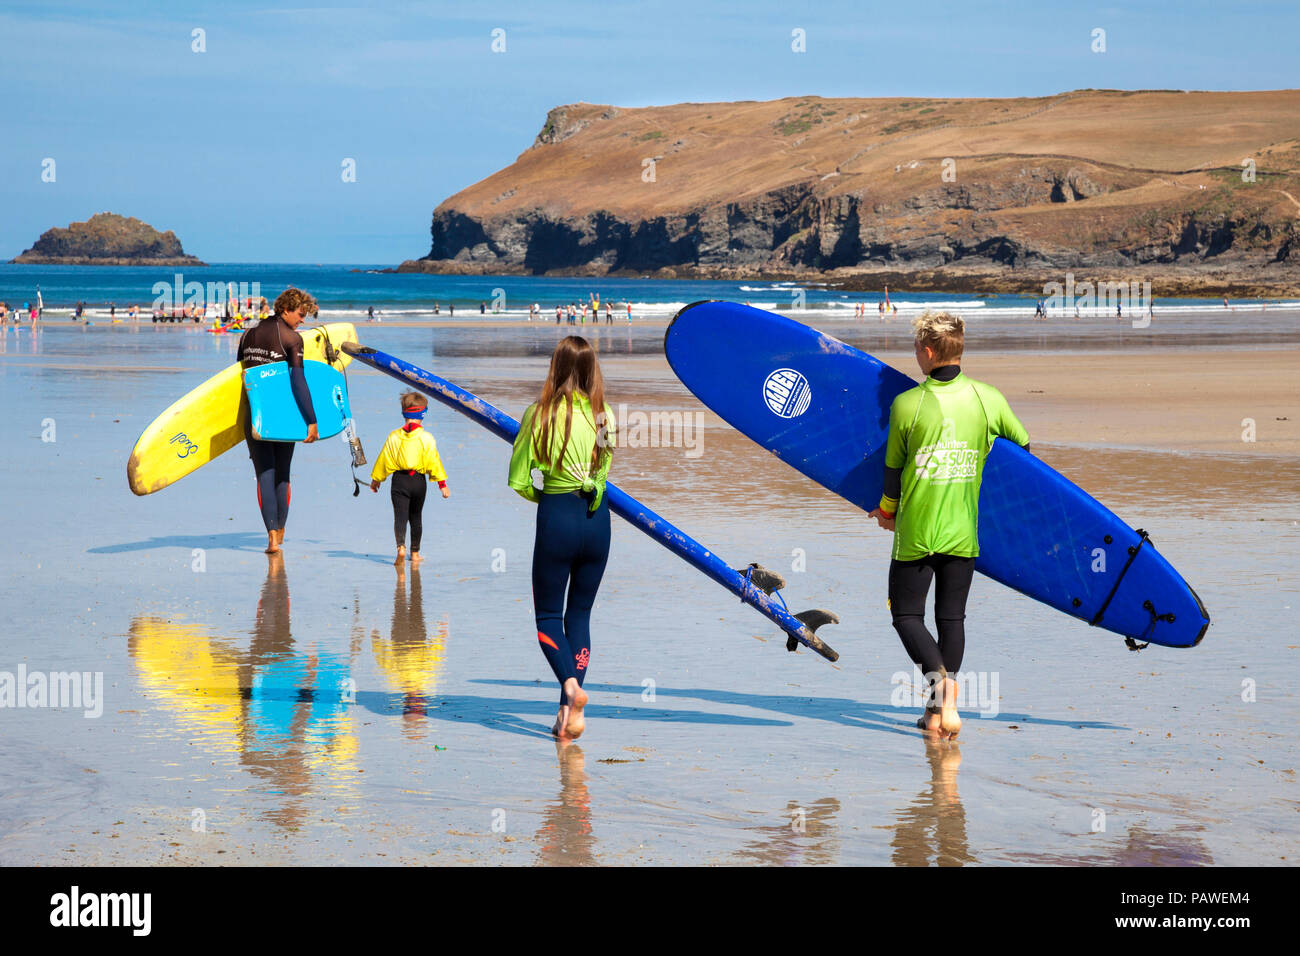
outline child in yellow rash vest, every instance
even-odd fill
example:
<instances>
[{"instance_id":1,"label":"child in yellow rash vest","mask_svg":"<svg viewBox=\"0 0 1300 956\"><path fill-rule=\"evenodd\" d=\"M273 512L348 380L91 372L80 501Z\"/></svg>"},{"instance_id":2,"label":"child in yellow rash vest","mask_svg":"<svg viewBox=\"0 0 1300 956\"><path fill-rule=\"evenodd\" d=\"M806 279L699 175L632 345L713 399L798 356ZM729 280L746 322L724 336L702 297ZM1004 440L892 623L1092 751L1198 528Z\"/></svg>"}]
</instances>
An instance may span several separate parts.
<instances>
[{"instance_id":1,"label":"child in yellow rash vest","mask_svg":"<svg viewBox=\"0 0 1300 956\"><path fill-rule=\"evenodd\" d=\"M433 436L422 429L422 420L427 410L427 400L418 392L406 392L401 397L402 414L407 424L390 433L373 466L371 488L376 494L383 480L392 475L391 495L394 511L394 530L397 546L397 563L404 562L407 525L409 521L411 540L411 563L421 562L422 512L427 489L426 474L438 482L444 500L450 496L445 473Z\"/></svg>"}]
</instances>

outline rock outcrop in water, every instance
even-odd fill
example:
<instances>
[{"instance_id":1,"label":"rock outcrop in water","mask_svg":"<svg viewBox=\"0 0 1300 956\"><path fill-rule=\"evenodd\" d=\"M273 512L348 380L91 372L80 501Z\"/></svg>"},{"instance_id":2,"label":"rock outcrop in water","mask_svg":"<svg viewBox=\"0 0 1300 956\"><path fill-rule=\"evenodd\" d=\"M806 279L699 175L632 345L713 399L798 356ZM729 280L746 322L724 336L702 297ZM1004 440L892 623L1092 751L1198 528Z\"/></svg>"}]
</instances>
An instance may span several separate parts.
<instances>
[{"instance_id":1,"label":"rock outcrop in water","mask_svg":"<svg viewBox=\"0 0 1300 956\"><path fill-rule=\"evenodd\" d=\"M53 228L45 232L33 247L11 261L18 264L84 265L205 266L201 260L184 253L181 243L172 231L160 232L138 219L105 212L94 215L87 222L75 222L66 228Z\"/></svg>"},{"instance_id":2,"label":"rock outcrop in water","mask_svg":"<svg viewBox=\"0 0 1300 956\"><path fill-rule=\"evenodd\" d=\"M691 104L635 109L580 104L553 109L531 147L510 166L449 198L433 212L431 252L398 271L554 274L650 274L667 277L794 277L828 273L851 286L890 276L901 289L913 277L933 288L1033 288L1070 270L1120 275L1134 271L1158 280L1156 295L1253 289L1259 294L1300 294L1300 91L1225 93L1161 91L1080 91L1047 98L922 100L795 98L762 103Z\"/></svg>"}]
</instances>

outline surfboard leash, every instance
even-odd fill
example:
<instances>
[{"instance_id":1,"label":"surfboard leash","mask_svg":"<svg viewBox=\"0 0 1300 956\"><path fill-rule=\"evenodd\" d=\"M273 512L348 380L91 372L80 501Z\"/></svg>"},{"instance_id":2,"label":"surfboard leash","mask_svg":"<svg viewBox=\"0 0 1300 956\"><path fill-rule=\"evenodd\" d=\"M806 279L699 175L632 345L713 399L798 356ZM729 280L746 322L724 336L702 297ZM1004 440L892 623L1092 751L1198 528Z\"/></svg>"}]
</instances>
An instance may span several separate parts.
<instances>
[{"instance_id":1,"label":"surfboard leash","mask_svg":"<svg viewBox=\"0 0 1300 956\"><path fill-rule=\"evenodd\" d=\"M751 563L743 570L744 580L740 600L745 603L744 593L751 586L778 600L783 610L789 615L788 606L780 592L786 583L780 575L755 563ZM839 624L839 617L832 612L821 609L811 609L791 615L802 624L812 636L813 641L821 642L815 631L823 624ZM795 653L802 642L818 653L833 661L838 659L838 655L831 651L832 657L807 639L787 633L786 650Z\"/></svg>"},{"instance_id":2,"label":"surfboard leash","mask_svg":"<svg viewBox=\"0 0 1300 956\"><path fill-rule=\"evenodd\" d=\"M351 465L350 476L354 484L353 497L359 497L362 485L355 474L355 469L368 463L359 438L356 433L354 421L350 416L344 428L344 436L350 447ZM344 390L350 396L350 388L348 380L346 363L342 362L339 350L333 347L327 328L323 325L316 328L322 336L326 361L333 367L337 361L344 379Z\"/></svg>"}]
</instances>

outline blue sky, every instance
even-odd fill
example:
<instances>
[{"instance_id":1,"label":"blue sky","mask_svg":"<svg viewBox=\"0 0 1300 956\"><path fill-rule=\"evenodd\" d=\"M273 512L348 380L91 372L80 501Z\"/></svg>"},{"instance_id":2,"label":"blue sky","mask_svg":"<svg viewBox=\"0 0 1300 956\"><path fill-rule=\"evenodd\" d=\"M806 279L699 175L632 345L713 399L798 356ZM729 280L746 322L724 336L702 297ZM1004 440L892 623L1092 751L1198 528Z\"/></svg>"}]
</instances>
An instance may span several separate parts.
<instances>
[{"instance_id":1,"label":"blue sky","mask_svg":"<svg viewBox=\"0 0 1300 956\"><path fill-rule=\"evenodd\" d=\"M442 199L513 161L533 140L551 106L580 101L637 107L687 101L765 100L787 96L1038 96L1079 88L1275 89L1296 86L1300 6L1292 2L1163 4L843 2L518 2L273 5L232 0L209 4L145 1L126 4L6 0L0 24L0 259L22 252L46 229L110 209L177 232L187 251L209 261L392 263L428 253L431 211ZM1091 33L1106 29L1106 53L1091 52ZM356 160L356 183L341 182L341 162ZM791 52L793 29L806 31L806 53ZM42 160L55 159L56 182L41 182ZM194 29L205 30L206 53L192 52ZM495 28L505 30L505 53L491 51Z\"/></svg>"}]
</instances>

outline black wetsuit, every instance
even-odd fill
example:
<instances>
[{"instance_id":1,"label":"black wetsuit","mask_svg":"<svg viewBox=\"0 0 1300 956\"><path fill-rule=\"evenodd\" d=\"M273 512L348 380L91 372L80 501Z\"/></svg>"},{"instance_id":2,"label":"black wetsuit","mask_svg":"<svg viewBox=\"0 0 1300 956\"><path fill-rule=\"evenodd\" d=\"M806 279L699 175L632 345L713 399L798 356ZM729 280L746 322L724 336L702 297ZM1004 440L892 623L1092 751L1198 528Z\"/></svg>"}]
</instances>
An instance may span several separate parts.
<instances>
[{"instance_id":1,"label":"black wetsuit","mask_svg":"<svg viewBox=\"0 0 1300 956\"><path fill-rule=\"evenodd\" d=\"M291 388L300 412L308 425L316 424L316 420L304 371L302 338L277 315L261 322L241 336L237 356L243 369L284 361L289 364ZM252 438L250 417L245 415L245 437L256 475L259 506L267 531L285 528L290 500L290 467L295 443L264 441Z\"/></svg>"}]
</instances>

